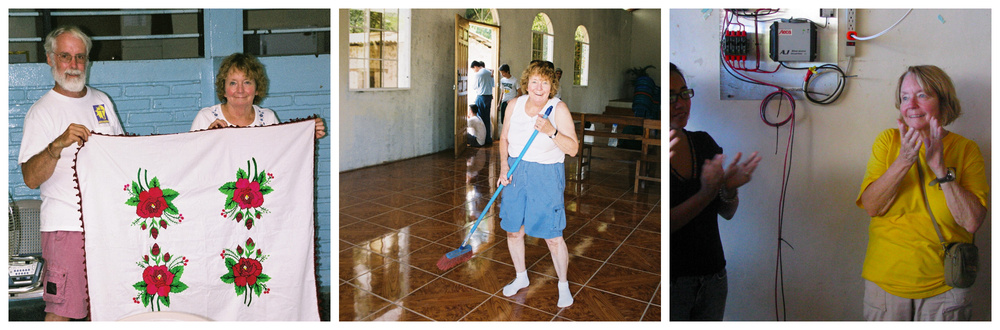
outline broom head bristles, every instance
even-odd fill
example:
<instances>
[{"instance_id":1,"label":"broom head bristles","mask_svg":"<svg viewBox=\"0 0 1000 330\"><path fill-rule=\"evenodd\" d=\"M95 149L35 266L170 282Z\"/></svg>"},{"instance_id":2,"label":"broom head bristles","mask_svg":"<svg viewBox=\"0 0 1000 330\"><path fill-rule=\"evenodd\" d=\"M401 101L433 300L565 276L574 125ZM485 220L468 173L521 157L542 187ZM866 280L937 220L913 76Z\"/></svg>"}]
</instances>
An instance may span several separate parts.
<instances>
[{"instance_id":1,"label":"broom head bristles","mask_svg":"<svg viewBox=\"0 0 1000 330\"><path fill-rule=\"evenodd\" d=\"M444 271L454 267L459 264L463 262L467 261L471 259L473 255L471 245L464 245L458 249L449 252L444 255L440 258L436 264L439 269Z\"/></svg>"}]
</instances>

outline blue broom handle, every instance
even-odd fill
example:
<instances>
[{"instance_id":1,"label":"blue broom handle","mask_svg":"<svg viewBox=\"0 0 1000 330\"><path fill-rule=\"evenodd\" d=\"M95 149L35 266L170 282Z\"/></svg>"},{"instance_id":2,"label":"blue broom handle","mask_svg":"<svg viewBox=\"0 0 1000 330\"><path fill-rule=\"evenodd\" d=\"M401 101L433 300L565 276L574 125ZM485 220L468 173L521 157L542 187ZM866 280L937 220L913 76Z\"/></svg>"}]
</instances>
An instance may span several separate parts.
<instances>
[{"instance_id":1,"label":"blue broom handle","mask_svg":"<svg viewBox=\"0 0 1000 330\"><path fill-rule=\"evenodd\" d=\"M491 206L499 195L505 185L501 184L482 211L480 215L471 230L470 233L463 242L461 246L465 246L471 238L473 234ZM536 137L539 131L535 129L513 165L507 173L507 177L510 177L521 161L528 148ZM553 110L553 106L549 106L542 116L543 119L547 119Z\"/></svg>"}]
</instances>

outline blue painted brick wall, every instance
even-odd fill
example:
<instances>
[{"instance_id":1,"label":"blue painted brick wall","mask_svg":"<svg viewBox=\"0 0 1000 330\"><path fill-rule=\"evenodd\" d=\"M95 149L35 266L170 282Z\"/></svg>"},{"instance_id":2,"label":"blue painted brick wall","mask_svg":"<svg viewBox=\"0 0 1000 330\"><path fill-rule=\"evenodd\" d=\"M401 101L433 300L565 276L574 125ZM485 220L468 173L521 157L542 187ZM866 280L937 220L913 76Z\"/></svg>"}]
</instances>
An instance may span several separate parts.
<instances>
[{"instance_id":1,"label":"blue painted brick wall","mask_svg":"<svg viewBox=\"0 0 1000 330\"><path fill-rule=\"evenodd\" d=\"M91 65L89 85L108 94L114 104L125 131L131 134L143 135L187 132L198 109L218 103L213 91L214 77L213 58L195 59L105 62L96 62ZM328 137L318 140L316 193L317 255L319 262L317 271L321 286L331 286L331 240L330 235L331 209L330 136L334 135L331 130L330 73L330 55L315 56L261 57L272 83L268 96L260 106L273 109L282 121L318 114L326 123ZM39 199L39 190L26 188L17 159L21 141L24 117L32 104L53 86L49 65L42 63L9 65L9 86L8 163L9 191L14 199ZM274 68L295 68L298 70L283 70Z\"/></svg>"}]
</instances>

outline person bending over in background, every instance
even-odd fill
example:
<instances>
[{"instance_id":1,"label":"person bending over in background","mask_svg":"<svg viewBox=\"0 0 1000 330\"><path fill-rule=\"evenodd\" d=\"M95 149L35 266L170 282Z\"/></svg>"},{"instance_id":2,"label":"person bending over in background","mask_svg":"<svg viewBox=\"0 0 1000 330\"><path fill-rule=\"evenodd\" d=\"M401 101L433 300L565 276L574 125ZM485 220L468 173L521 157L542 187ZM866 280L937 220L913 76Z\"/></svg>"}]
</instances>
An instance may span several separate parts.
<instances>
[{"instance_id":1,"label":"person bending over in background","mask_svg":"<svg viewBox=\"0 0 1000 330\"><path fill-rule=\"evenodd\" d=\"M670 69L670 129L677 142L672 141L670 163L671 168L670 189L670 264L670 317L671 321L690 320L722 320L724 315L728 285L725 267L726 263L718 227L718 215L728 220L733 217L739 205L738 188L749 182L761 159L755 151L745 162L739 163L742 154L738 152L728 167L723 167L725 158L723 150L707 132L686 132L694 90L687 87L685 78L677 67L671 62Z\"/></svg>"},{"instance_id":2,"label":"person bending over in background","mask_svg":"<svg viewBox=\"0 0 1000 330\"><path fill-rule=\"evenodd\" d=\"M865 280L864 315L867 320L970 320L971 304L968 299L969 289L947 287L944 280L943 249L923 199L923 189L945 240L949 242L972 242L974 234L984 221L987 213L986 203L989 191L984 162L976 143L944 128L960 116L961 107L951 80L945 72L936 66L910 66L899 79L894 103L899 111L896 128L884 130L875 140L856 204L871 216L868 245L861 275Z\"/></svg>"}]
</instances>

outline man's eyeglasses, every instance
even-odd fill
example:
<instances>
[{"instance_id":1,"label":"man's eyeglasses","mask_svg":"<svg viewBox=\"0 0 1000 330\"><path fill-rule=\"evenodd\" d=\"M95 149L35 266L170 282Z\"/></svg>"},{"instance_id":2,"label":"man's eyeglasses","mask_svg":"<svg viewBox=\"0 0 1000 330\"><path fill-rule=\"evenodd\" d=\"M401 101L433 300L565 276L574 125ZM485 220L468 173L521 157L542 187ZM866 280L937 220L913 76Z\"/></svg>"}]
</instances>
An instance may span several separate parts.
<instances>
[{"instance_id":1,"label":"man's eyeglasses","mask_svg":"<svg viewBox=\"0 0 1000 330\"><path fill-rule=\"evenodd\" d=\"M74 55L67 53L56 53L56 57L60 62L67 63L71 62L74 59L82 63L88 61L88 56L84 54L78 54Z\"/></svg>"},{"instance_id":2,"label":"man's eyeglasses","mask_svg":"<svg viewBox=\"0 0 1000 330\"><path fill-rule=\"evenodd\" d=\"M671 93L670 96L670 102L671 104L675 103L678 99L683 99L687 100L692 98L694 95L694 90L692 89L685 89L680 91L680 92L675 94Z\"/></svg>"}]
</instances>

